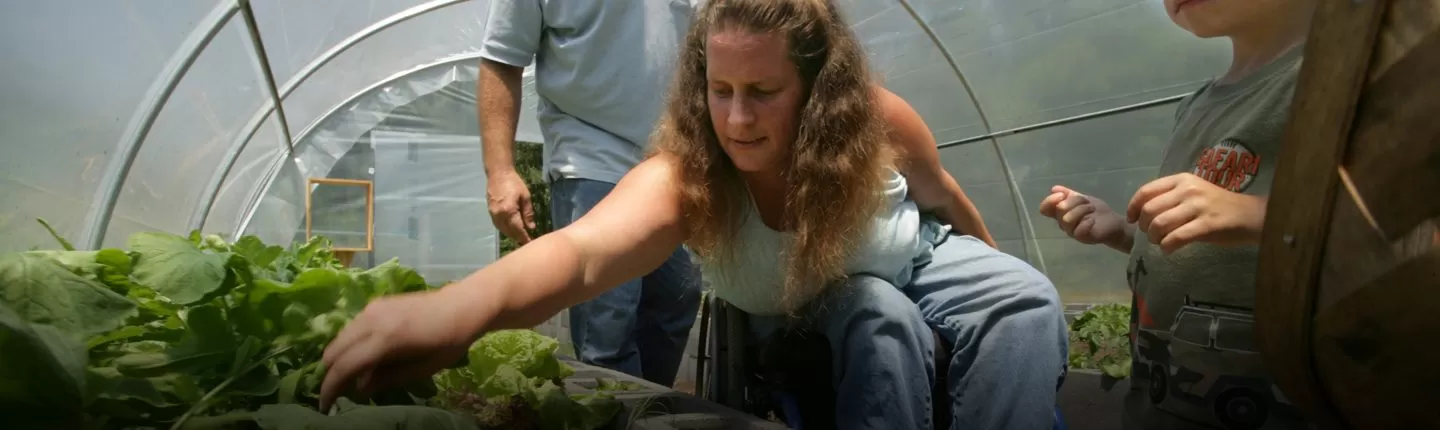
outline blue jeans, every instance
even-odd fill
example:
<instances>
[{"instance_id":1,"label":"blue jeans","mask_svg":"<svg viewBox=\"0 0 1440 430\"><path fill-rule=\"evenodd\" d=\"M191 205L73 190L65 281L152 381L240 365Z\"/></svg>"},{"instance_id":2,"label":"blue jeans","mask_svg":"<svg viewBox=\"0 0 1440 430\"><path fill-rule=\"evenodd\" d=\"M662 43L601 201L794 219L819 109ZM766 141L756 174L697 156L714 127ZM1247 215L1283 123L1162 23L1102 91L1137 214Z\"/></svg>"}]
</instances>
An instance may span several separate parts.
<instances>
[{"instance_id":1,"label":"blue jeans","mask_svg":"<svg viewBox=\"0 0 1440 430\"><path fill-rule=\"evenodd\" d=\"M932 329L953 346L947 367L953 429L1050 429L1054 423L1058 384L1065 370L1068 353L1068 334L1058 293L1046 277L1025 262L994 249L974 237L944 233L930 242L931 248L915 258L910 276L901 276L902 287L871 276L852 276L847 284L807 305L816 311L806 321L830 340L837 398L836 421L842 428L869 429L931 429L932 407L931 389L936 377ZM753 337L767 337L785 323L783 318L749 316Z\"/></svg>"},{"instance_id":2,"label":"blue jeans","mask_svg":"<svg viewBox=\"0 0 1440 430\"><path fill-rule=\"evenodd\" d=\"M672 386L683 357L690 332L699 311L701 282L698 267L692 264L688 251L680 246L662 266L641 278L628 281L591 300L569 308L570 332L576 355L581 362L616 370L665 386ZM565 179L551 182L551 218L556 229L565 227L585 214L614 189L614 184L584 179Z\"/></svg>"}]
</instances>

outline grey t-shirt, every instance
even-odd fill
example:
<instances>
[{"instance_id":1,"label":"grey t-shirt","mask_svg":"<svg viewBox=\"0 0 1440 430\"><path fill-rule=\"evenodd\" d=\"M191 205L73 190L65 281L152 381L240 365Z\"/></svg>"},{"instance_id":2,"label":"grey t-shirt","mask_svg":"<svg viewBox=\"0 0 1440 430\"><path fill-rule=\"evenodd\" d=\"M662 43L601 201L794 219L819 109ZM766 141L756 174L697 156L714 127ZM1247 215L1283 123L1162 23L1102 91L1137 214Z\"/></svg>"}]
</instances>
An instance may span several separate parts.
<instances>
[{"instance_id":1,"label":"grey t-shirt","mask_svg":"<svg viewBox=\"0 0 1440 430\"><path fill-rule=\"evenodd\" d=\"M1269 379L1255 344L1253 314L1258 253L1258 245L1231 247L1195 242L1167 256L1142 233L1137 233L1127 273L1135 297L1132 315L1133 372L1126 404L1126 429L1277 429L1304 428L1295 412ZM1171 145L1166 151L1159 173L1161 177L1184 172L1191 172L1230 191L1252 195L1268 195L1304 48L1298 47L1239 82L1223 85L1211 83L1184 100L1178 109Z\"/></svg>"},{"instance_id":2,"label":"grey t-shirt","mask_svg":"<svg viewBox=\"0 0 1440 430\"><path fill-rule=\"evenodd\" d=\"M481 53L482 57L521 68L535 62L535 87L539 98L537 114L543 136L547 175L553 180L579 178L615 183L643 158L649 136L663 108L664 96L671 82L673 66L699 0L490 0L490 11Z\"/></svg>"}]
</instances>

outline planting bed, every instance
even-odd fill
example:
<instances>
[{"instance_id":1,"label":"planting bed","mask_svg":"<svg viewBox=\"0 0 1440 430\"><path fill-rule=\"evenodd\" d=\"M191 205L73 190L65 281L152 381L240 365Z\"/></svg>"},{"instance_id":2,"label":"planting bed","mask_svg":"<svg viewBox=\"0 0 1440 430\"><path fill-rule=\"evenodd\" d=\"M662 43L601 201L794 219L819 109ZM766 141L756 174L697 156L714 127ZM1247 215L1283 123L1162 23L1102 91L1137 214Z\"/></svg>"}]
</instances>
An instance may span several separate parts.
<instances>
[{"instance_id":1,"label":"planting bed","mask_svg":"<svg viewBox=\"0 0 1440 430\"><path fill-rule=\"evenodd\" d=\"M570 360L561 360L575 369L574 375L564 380L566 392L576 394L592 393L598 385L597 380L620 381L627 389L617 390L611 389L606 392L622 403L622 409L611 424L614 429L658 430L743 429L786 429L784 425L776 423L693 396L616 371L589 365Z\"/></svg>"}]
</instances>

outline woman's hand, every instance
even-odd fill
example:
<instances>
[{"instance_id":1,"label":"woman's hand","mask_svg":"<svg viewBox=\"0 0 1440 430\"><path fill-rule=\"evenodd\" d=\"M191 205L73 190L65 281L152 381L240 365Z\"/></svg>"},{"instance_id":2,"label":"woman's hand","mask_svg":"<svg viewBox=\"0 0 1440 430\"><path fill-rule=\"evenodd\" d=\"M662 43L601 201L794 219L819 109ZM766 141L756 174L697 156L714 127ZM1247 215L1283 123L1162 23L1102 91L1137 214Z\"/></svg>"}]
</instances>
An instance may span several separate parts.
<instances>
[{"instance_id":1,"label":"woman's hand","mask_svg":"<svg viewBox=\"0 0 1440 430\"><path fill-rule=\"evenodd\" d=\"M1138 228L1147 234L1151 242L1160 246L1164 252L1169 253L1197 240L1222 245L1234 245L1258 242L1264 220L1267 198L1228 191L1191 173L1181 173L1151 181L1140 188L1127 207L1127 221L1138 224Z\"/></svg>"},{"instance_id":2,"label":"woman's hand","mask_svg":"<svg viewBox=\"0 0 1440 430\"><path fill-rule=\"evenodd\" d=\"M1084 244L1104 244L1118 251L1128 253L1133 242L1133 238L1127 228L1125 220L1100 199L1082 194L1063 186L1052 186L1052 193L1040 203L1040 213L1057 221L1060 228L1069 236Z\"/></svg>"},{"instance_id":3,"label":"woman's hand","mask_svg":"<svg viewBox=\"0 0 1440 430\"><path fill-rule=\"evenodd\" d=\"M417 379L429 377L461 360L478 335L484 312L469 305L469 301L457 296L458 289L446 289L382 297L373 301L337 335L324 352L322 361L327 370L321 387L320 409L326 413L338 397L351 392L364 396Z\"/></svg>"}]
</instances>

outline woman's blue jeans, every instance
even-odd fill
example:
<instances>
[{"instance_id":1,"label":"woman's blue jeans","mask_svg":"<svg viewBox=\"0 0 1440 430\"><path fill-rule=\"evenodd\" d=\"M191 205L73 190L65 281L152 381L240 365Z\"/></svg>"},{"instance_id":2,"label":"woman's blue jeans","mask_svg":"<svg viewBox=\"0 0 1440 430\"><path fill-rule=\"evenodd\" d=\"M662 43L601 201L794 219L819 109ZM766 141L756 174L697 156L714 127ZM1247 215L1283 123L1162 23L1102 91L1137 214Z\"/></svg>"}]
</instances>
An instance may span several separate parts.
<instances>
[{"instance_id":1,"label":"woman's blue jeans","mask_svg":"<svg viewBox=\"0 0 1440 430\"><path fill-rule=\"evenodd\" d=\"M909 276L900 276L899 286L873 276L852 276L848 283L812 302L802 314L806 325L824 334L830 342L837 398L836 421L842 429L931 429L932 407L948 407L953 411L953 429L1050 429L1054 425L1057 387L1067 362L1068 336L1059 295L1049 280L1026 262L992 248L972 236L939 233L928 250L916 258ZM936 378L933 329L953 346L947 364L951 405L931 405L931 386ZM749 316L753 339L763 339L786 324L785 318Z\"/></svg>"}]
</instances>

